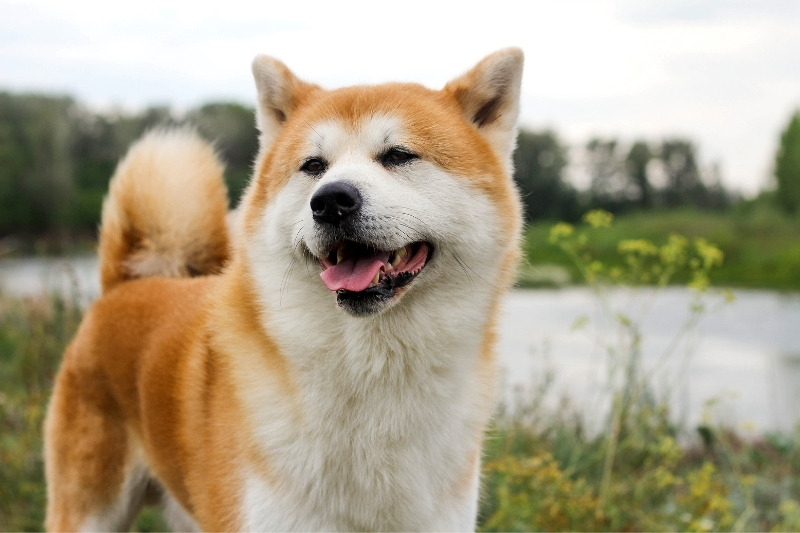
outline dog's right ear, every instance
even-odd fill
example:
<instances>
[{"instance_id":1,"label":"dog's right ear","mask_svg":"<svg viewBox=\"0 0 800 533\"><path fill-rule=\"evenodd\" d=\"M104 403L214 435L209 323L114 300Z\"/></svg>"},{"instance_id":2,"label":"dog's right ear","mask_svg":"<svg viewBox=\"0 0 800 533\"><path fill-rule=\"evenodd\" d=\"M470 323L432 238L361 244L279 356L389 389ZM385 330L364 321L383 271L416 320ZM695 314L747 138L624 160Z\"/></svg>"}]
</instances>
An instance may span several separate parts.
<instances>
[{"instance_id":1,"label":"dog's right ear","mask_svg":"<svg viewBox=\"0 0 800 533\"><path fill-rule=\"evenodd\" d=\"M502 158L510 171L517 134L516 125L520 104L520 89L523 65L523 50L512 47L493 53L482 60L470 71L447 84L443 90L454 98L464 115Z\"/></svg>"},{"instance_id":2,"label":"dog's right ear","mask_svg":"<svg viewBox=\"0 0 800 533\"><path fill-rule=\"evenodd\" d=\"M279 130L294 111L309 94L318 90L318 86L304 82L298 78L281 62L271 57L264 55L257 55L253 61L252 69L258 93L257 126L261 133L260 140L262 152L267 150L274 140Z\"/></svg>"}]
</instances>

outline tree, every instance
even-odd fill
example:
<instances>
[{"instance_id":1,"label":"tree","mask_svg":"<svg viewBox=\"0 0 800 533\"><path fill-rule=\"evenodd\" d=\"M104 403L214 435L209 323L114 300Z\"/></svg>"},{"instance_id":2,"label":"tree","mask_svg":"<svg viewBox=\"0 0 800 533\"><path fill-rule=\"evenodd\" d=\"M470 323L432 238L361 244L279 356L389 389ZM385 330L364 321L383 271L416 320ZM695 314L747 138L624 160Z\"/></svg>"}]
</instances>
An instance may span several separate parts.
<instances>
[{"instance_id":1,"label":"tree","mask_svg":"<svg viewBox=\"0 0 800 533\"><path fill-rule=\"evenodd\" d=\"M226 165L226 178L232 205L236 204L243 190L249 181L253 163L258 150L258 134L256 130L254 109L237 104L229 103L211 103L189 113L188 120L198 128L201 134L213 142L220 154Z\"/></svg>"},{"instance_id":2,"label":"tree","mask_svg":"<svg viewBox=\"0 0 800 533\"><path fill-rule=\"evenodd\" d=\"M702 180L696 156L696 149L693 143L688 140L676 138L665 140L661 145L660 158L666 178L666 183L663 193L664 202L670 207L684 206L688 205L703 206L707 204L707 190Z\"/></svg>"},{"instance_id":3,"label":"tree","mask_svg":"<svg viewBox=\"0 0 800 533\"><path fill-rule=\"evenodd\" d=\"M28 232L50 232L63 230L67 224L69 202L74 195L73 165L70 150L72 134L72 120L75 104L71 98L21 94L0 93L0 190L0 235L17 231Z\"/></svg>"},{"instance_id":4,"label":"tree","mask_svg":"<svg viewBox=\"0 0 800 533\"><path fill-rule=\"evenodd\" d=\"M793 214L800 212L800 111L795 111L781 135L779 147L776 154L774 174L777 182L777 200L782 209L788 213Z\"/></svg>"},{"instance_id":5,"label":"tree","mask_svg":"<svg viewBox=\"0 0 800 533\"><path fill-rule=\"evenodd\" d=\"M73 112L73 138L71 148L71 156L74 166L76 192L72 201L69 205L69 227L73 230L93 232L99 223L102 201L107 191L109 181L119 160L136 140L146 131L160 127L167 127L177 124L169 107L163 106L151 106L140 112L132 114L118 111L106 114L97 114L78 106Z\"/></svg>"},{"instance_id":6,"label":"tree","mask_svg":"<svg viewBox=\"0 0 800 533\"><path fill-rule=\"evenodd\" d=\"M592 138L585 147L585 161L586 169L590 178L590 202L593 207L600 208L613 212L620 212L630 205L637 196L637 187L633 184L628 172L627 160L623 158L619 142L615 139L608 139Z\"/></svg>"},{"instance_id":7,"label":"tree","mask_svg":"<svg viewBox=\"0 0 800 533\"><path fill-rule=\"evenodd\" d=\"M653 202L652 193L652 186L650 182L648 169L651 161L654 155L648 143L640 140L635 142L631 147L626 158L625 163L626 173L636 189L638 198L638 203L640 207L646 209L652 206Z\"/></svg>"},{"instance_id":8,"label":"tree","mask_svg":"<svg viewBox=\"0 0 800 533\"><path fill-rule=\"evenodd\" d=\"M526 219L530 221L543 219L558 220L575 220L580 214L576 191L563 180L563 173L568 163L566 148L561 144L556 134L552 131L536 132L522 130L519 134L514 158L515 170L514 177L521 191Z\"/></svg>"}]
</instances>

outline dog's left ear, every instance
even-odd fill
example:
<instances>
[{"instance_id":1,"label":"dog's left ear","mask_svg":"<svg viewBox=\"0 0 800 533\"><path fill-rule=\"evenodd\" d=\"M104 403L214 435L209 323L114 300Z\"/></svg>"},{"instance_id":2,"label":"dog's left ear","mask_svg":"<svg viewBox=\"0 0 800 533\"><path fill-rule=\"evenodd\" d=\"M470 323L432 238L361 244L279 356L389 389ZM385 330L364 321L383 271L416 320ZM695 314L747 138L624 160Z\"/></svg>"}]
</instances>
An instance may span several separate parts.
<instances>
[{"instance_id":1,"label":"dog's left ear","mask_svg":"<svg viewBox=\"0 0 800 533\"><path fill-rule=\"evenodd\" d=\"M262 151L266 151L270 146L287 119L308 96L321 88L317 86L298 79L281 61L265 55L259 55L253 60L252 69L258 93L257 126L261 133L260 140Z\"/></svg>"},{"instance_id":2,"label":"dog's left ear","mask_svg":"<svg viewBox=\"0 0 800 533\"><path fill-rule=\"evenodd\" d=\"M445 85L444 91L452 95L466 117L478 130L494 149L509 165L516 141L516 125L519 112L519 103L524 54L520 48L508 48L496 52L486 57L468 72Z\"/></svg>"}]
</instances>

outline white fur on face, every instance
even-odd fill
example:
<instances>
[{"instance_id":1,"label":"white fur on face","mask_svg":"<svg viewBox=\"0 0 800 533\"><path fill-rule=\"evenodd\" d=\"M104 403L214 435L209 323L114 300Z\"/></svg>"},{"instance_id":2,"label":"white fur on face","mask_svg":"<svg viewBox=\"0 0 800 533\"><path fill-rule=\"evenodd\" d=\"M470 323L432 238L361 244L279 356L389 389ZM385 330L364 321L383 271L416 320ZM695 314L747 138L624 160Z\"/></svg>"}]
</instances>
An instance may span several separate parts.
<instances>
[{"instance_id":1,"label":"white fur on face","mask_svg":"<svg viewBox=\"0 0 800 533\"><path fill-rule=\"evenodd\" d=\"M362 218L366 221L373 246L390 252L414 241L427 241L434 245L434 258L412 285L433 284L432 277L445 276L436 283L478 285L481 279L492 279L502 252L501 236L492 230L498 227L498 214L490 200L465 179L450 175L430 161L419 159L397 167L386 169L377 158L390 147L404 147L405 133L400 119L376 115L358 127L332 122L315 124L302 157L320 157L328 162L328 170L320 177L312 177L298 171L266 209L264 230L271 237L259 254L250 246L250 255L257 264L274 257L270 270L277 267L280 284L311 283L320 295L327 292L318 276L321 268L309 261L309 253L315 257L326 256L331 243L318 223L314 221L309 204L314 192L327 183L346 181L358 189L363 199ZM266 292L279 292L274 284ZM287 284L283 293L292 293ZM290 263L297 266L287 273ZM269 277L276 282L274 270Z\"/></svg>"}]
</instances>

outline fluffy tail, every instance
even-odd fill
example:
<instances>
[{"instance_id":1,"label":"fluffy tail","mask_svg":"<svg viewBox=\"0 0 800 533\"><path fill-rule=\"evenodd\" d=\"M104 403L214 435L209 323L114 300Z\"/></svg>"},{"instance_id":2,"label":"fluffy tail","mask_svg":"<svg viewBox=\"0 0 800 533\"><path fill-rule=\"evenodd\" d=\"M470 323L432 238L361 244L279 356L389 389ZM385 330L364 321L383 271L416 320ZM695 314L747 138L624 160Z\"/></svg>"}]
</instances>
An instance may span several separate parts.
<instances>
[{"instance_id":1,"label":"fluffy tail","mask_svg":"<svg viewBox=\"0 0 800 533\"><path fill-rule=\"evenodd\" d=\"M109 186L109 192L103 204L99 249L101 281L103 293L125 280L153 276L182 277L218 273L228 258L229 248L226 221L227 193L223 178L223 166L211 147L189 128L151 131L133 145L118 166Z\"/></svg>"}]
</instances>

